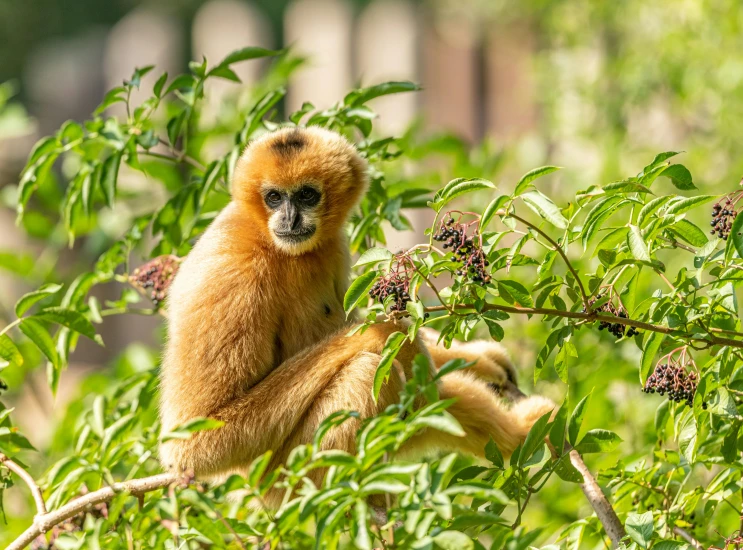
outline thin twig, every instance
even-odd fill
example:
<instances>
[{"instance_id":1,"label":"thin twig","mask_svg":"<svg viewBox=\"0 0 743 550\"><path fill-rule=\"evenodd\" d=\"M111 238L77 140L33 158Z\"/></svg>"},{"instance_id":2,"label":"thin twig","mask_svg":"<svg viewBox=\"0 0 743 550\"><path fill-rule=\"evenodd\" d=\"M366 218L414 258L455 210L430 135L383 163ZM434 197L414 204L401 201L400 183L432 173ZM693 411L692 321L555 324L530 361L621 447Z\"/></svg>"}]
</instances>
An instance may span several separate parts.
<instances>
[{"instance_id":1,"label":"thin twig","mask_svg":"<svg viewBox=\"0 0 743 550\"><path fill-rule=\"evenodd\" d=\"M664 237L660 236L659 239L664 241L668 243L673 247L680 248L695 254L697 253L697 250L689 246L672 239L668 239Z\"/></svg>"},{"instance_id":2,"label":"thin twig","mask_svg":"<svg viewBox=\"0 0 743 550\"><path fill-rule=\"evenodd\" d=\"M158 142L168 147L171 151L177 158L175 159L184 161L200 170L200 171L204 172L206 171L206 167L198 161L188 155L185 150L181 151L178 150L172 145L163 139L158 136Z\"/></svg>"},{"instance_id":3,"label":"thin twig","mask_svg":"<svg viewBox=\"0 0 743 550\"><path fill-rule=\"evenodd\" d=\"M116 494L127 493L138 495L157 490L187 479L186 477L171 473L165 473L144 478L115 483L112 485L79 497L56 510L35 516L33 524L8 546L5 550L21 550L27 546L39 536L49 531L55 526L85 511L91 506L112 500Z\"/></svg>"},{"instance_id":4,"label":"thin twig","mask_svg":"<svg viewBox=\"0 0 743 550\"><path fill-rule=\"evenodd\" d=\"M1 452L0 454L0 463L21 478L29 488L36 504L37 515L42 515L47 513L45 502L40 488L34 479L27 471L14 461Z\"/></svg>"},{"instance_id":5,"label":"thin twig","mask_svg":"<svg viewBox=\"0 0 743 550\"><path fill-rule=\"evenodd\" d=\"M572 450L569 454L570 460L572 464L580 473L584 480L581 487L587 499L593 508L598 518L612 542L613 548L619 548L621 545L621 541L626 535L624 527L616 513L588 468L583 461L581 456L576 450Z\"/></svg>"},{"instance_id":6,"label":"thin twig","mask_svg":"<svg viewBox=\"0 0 743 550\"><path fill-rule=\"evenodd\" d=\"M182 162L186 162L195 168L201 171L205 171L206 169L203 165L191 157L186 155L180 156L172 156L148 150L137 150L138 154L141 154L168 161L176 163Z\"/></svg>"},{"instance_id":7,"label":"thin twig","mask_svg":"<svg viewBox=\"0 0 743 550\"><path fill-rule=\"evenodd\" d=\"M586 311L590 311L589 299L580 277L568 258L566 253L560 245L545 232L538 227L527 220L515 214L504 211L499 211L498 214L500 215L512 217L536 231L546 239L555 249L560 255L575 278L582 296L582 300Z\"/></svg>"},{"instance_id":8,"label":"thin twig","mask_svg":"<svg viewBox=\"0 0 743 550\"><path fill-rule=\"evenodd\" d=\"M247 550L241 538L231 525L217 509L214 509L220 521L231 533L234 537L234 539L239 546L243 550Z\"/></svg>"},{"instance_id":9,"label":"thin twig","mask_svg":"<svg viewBox=\"0 0 743 550\"><path fill-rule=\"evenodd\" d=\"M416 272L425 280L428 285L433 291L439 301L446 310L451 314L453 314L453 312L446 303L440 295L438 290L435 285L431 282L429 278L420 271L417 266L413 262L413 266Z\"/></svg>"},{"instance_id":10,"label":"thin twig","mask_svg":"<svg viewBox=\"0 0 743 550\"><path fill-rule=\"evenodd\" d=\"M679 527L675 526L674 525L673 530L674 534L678 535L697 550L703 550L703 547L701 543L693 537L685 530Z\"/></svg>"}]
</instances>

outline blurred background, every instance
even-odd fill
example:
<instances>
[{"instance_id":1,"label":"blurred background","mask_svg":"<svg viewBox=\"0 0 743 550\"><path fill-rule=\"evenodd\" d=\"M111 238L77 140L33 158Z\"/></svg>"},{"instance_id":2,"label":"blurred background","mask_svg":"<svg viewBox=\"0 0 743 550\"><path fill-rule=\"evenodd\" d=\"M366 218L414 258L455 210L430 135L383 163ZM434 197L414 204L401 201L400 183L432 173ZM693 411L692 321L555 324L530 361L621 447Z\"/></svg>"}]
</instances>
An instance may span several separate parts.
<instances>
[{"instance_id":1,"label":"blurred background","mask_svg":"<svg viewBox=\"0 0 743 550\"><path fill-rule=\"evenodd\" d=\"M163 70L174 76L187 68L189 60L216 60L246 45L270 48L290 47L308 61L292 78L280 112L289 114L308 100L321 109L341 99L351 87L395 79L413 80L424 86L422 92L381 98L373 105L380 115L377 128L397 136L413 127L443 148L477 147L465 157L466 163L483 165L493 158L498 185L512 186L522 172L547 163L567 168L546 184L548 194L568 197L580 189L634 175L659 151L680 150L702 194L732 191L743 174L743 101L743 6L739 0L674 0L603 2L589 0L189 0L0 0L0 199L11 206L18 175L34 142L69 119L86 120L108 89L120 84L138 66L157 65L142 84L147 90ZM126 345L132 342L152 343L158 320L118 315L101 328L106 348L82 344L62 382L55 402L48 390L42 369L23 373L25 383L10 384L24 391L4 397L23 412L18 423L36 446L45 447L53 429L52 419L79 393L79 382L127 349L126 361L152 363L151 351ZM0 298L4 320L12 319L13 300L26 289L13 274L26 274L45 260L48 249L16 228L14 210L0 208ZM593 377L603 363L617 365L617 374L635 382L637 350L624 346L621 354L609 347L591 349L589 338L581 349L593 359L578 376L586 392L600 380ZM507 343L520 366L530 368L545 330L533 324ZM617 417L631 419L637 412L628 397L635 389L616 381L601 389L620 410ZM251 62L234 67L246 86L259 81L268 63ZM217 103L234 83L212 83L206 100ZM418 241L415 232L393 235L391 248ZM92 261L86 250L75 250L69 261ZM418 231L428 221L414 212L409 217ZM652 415L652 405L639 416Z\"/></svg>"}]
</instances>

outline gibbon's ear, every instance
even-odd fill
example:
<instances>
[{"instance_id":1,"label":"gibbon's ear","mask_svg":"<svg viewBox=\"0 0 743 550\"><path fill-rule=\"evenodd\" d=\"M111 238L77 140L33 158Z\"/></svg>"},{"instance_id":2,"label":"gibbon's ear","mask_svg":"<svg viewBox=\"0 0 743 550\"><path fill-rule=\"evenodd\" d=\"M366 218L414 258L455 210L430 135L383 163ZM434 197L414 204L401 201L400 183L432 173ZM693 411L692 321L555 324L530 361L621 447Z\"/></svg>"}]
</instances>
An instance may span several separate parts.
<instances>
[{"instance_id":1,"label":"gibbon's ear","mask_svg":"<svg viewBox=\"0 0 743 550\"><path fill-rule=\"evenodd\" d=\"M305 185L317 186L322 195L319 206L320 230L326 235L335 235L365 192L368 182L366 161L360 156L354 146L338 133L316 127L302 128L283 128L265 135L249 144L238 162L232 183L233 198L253 219L259 221L260 230L267 231L269 212L266 207L263 195L268 188L289 192Z\"/></svg>"}]
</instances>

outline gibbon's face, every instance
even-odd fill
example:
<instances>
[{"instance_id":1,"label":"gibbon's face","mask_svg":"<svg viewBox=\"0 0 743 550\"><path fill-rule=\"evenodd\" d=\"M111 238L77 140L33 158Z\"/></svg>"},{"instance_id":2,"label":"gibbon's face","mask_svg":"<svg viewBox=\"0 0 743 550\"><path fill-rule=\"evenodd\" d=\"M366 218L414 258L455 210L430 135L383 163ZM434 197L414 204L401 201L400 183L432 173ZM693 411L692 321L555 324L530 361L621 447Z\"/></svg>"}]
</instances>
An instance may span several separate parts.
<instances>
[{"instance_id":1,"label":"gibbon's face","mask_svg":"<svg viewBox=\"0 0 743 550\"><path fill-rule=\"evenodd\" d=\"M263 236L284 252L294 255L302 254L318 247L324 239L337 237L351 209L356 205L366 186L365 164L351 144L338 134L318 128L288 128L269 134L250 144L238 163L233 181L233 194L235 201L245 209L252 220L259 220L257 225Z\"/></svg>"}]
</instances>

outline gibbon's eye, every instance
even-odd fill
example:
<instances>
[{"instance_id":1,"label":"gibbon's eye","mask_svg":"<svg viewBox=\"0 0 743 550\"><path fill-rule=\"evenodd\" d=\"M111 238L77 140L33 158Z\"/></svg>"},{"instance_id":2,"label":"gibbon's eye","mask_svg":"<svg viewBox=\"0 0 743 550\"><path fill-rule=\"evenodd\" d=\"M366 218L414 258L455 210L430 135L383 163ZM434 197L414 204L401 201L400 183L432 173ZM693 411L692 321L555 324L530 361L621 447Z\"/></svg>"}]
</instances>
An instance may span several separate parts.
<instances>
[{"instance_id":1,"label":"gibbon's eye","mask_svg":"<svg viewBox=\"0 0 743 550\"><path fill-rule=\"evenodd\" d=\"M297 192L296 197L305 205L309 206L313 206L319 202L320 198L320 193L312 187L307 186L303 187Z\"/></svg>"},{"instance_id":2,"label":"gibbon's eye","mask_svg":"<svg viewBox=\"0 0 743 550\"><path fill-rule=\"evenodd\" d=\"M282 201L282 197L280 193L276 191L269 191L265 196L265 201L268 206L272 208L276 208L280 205Z\"/></svg>"}]
</instances>

